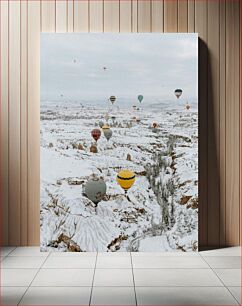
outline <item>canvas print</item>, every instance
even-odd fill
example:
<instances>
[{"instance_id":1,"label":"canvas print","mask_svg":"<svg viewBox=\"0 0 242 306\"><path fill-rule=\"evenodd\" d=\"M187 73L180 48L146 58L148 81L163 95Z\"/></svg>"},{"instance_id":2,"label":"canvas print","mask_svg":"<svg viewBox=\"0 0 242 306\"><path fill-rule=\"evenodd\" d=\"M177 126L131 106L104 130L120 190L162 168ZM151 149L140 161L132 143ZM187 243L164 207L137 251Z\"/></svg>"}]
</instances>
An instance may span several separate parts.
<instances>
[{"instance_id":1,"label":"canvas print","mask_svg":"<svg viewBox=\"0 0 242 306\"><path fill-rule=\"evenodd\" d=\"M40 238L42 251L53 250L71 252L162 252L172 251L181 252L197 251L198 247L198 53L198 34L130 34L98 33L41 34L41 67L40 142L41 159Z\"/></svg>"}]
</instances>

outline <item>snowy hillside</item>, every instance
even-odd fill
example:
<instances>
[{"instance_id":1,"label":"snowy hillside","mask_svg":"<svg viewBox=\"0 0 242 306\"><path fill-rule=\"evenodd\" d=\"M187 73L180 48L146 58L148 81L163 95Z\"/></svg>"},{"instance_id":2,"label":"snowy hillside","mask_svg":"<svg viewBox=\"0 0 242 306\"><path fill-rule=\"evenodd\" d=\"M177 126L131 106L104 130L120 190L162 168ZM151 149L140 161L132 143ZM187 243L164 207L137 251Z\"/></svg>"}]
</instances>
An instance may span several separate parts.
<instances>
[{"instance_id":1,"label":"snowy hillside","mask_svg":"<svg viewBox=\"0 0 242 306\"><path fill-rule=\"evenodd\" d=\"M198 241L198 117L197 110L192 107L189 111L179 105L168 109L164 108L151 110L145 107L138 110L128 106L124 109L89 107L79 102L67 104L63 102L41 102L41 247L43 251L51 249L59 251L99 251L103 252L114 251L197 251ZM103 200L96 205L83 194L85 184L93 175L103 178L107 186L107 193ZM90 133L98 124L100 120L109 124L113 133L112 137L108 142L102 134L97 144L98 153L90 153L90 146L95 143ZM128 169L133 171L136 176L135 184L131 187L126 196L116 180L117 173L122 169ZM159 125L156 129L151 128L154 121Z\"/></svg>"}]
</instances>

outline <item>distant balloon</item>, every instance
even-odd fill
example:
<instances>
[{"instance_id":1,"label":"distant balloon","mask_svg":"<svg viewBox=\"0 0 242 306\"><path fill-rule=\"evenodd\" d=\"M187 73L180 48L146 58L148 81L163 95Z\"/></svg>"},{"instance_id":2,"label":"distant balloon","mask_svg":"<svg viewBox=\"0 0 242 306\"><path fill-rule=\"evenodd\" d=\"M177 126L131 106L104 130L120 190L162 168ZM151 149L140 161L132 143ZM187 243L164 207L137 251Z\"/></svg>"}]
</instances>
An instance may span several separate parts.
<instances>
[{"instance_id":1,"label":"distant balloon","mask_svg":"<svg viewBox=\"0 0 242 306\"><path fill-rule=\"evenodd\" d=\"M103 132L105 137L109 142L109 140L112 136L112 130L110 129L104 129Z\"/></svg>"},{"instance_id":2,"label":"distant balloon","mask_svg":"<svg viewBox=\"0 0 242 306\"><path fill-rule=\"evenodd\" d=\"M93 179L91 179L86 183L85 188L85 193L88 198L96 205L102 200L106 193L106 184L103 179L95 178Z\"/></svg>"},{"instance_id":3,"label":"distant balloon","mask_svg":"<svg viewBox=\"0 0 242 306\"><path fill-rule=\"evenodd\" d=\"M103 125L102 130L104 131L110 129L110 126L108 124L104 124L106 125Z\"/></svg>"},{"instance_id":4,"label":"distant balloon","mask_svg":"<svg viewBox=\"0 0 242 306\"><path fill-rule=\"evenodd\" d=\"M177 98L178 99L179 99L183 92L181 89L176 89L175 92L174 92Z\"/></svg>"},{"instance_id":5,"label":"distant balloon","mask_svg":"<svg viewBox=\"0 0 242 306\"><path fill-rule=\"evenodd\" d=\"M132 171L128 170L122 170L118 173L117 177L117 181L119 185L120 185L123 190L124 188L125 193L127 193L128 189L130 189L134 183L135 181L135 175Z\"/></svg>"},{"instance_id":6,"label":"distant balloon","mask_svg":"<svg viewBox=\"0 0 242 306\"><path fill-rule=\"evenodd\" d=\"M99 121L99 123L98 124L101 129L104 125L104 122L103 121Z\"/></svg>"},{"instance_id":7,"label":"distant balloon","mask_svg":"<svg viewBox=\"0 0 242 306\"><path fill-rule=\"evenodd\" d=\"M152 126L155 130L158 126L158 125L155 121L152 125Z\"/></svg>"},{"instance_id":8,"label":"distant balloon","mask_svg":"<svg viewBox=\"0 0 242 306\"><path fill-rule=\"evenodd\" d=\"M107 69L107 67L104 66L103 69L105 72Z\"/></svg>"},{"instance_id":9,"label":"distant balloon","mask_svg":"<svg viewBox=\"0 0 242 306\"><path fill-rule=\"evenodd\" d=\"M189 110L190 108L190 106L188 102L187 102L185 106L186 110Z\"/></svg>"},{"instance_id":10,"label":"distant balloon","mask_svg":"<svg viewBox=\"0 0 242 306\"><path fill-rule=\"evenodd\" d=\"M92 136L95 141L97 142L101 135L101 131L98 129L93 129L91 133Z\"/></svg>"},{"instance_id":11,"label":"distant balloon","mask_svg":"<svg viewBox=\"0 0 242 306\"><path fill-rule=\"evenodd\" d=\"M114 96L110 96L110 98L109 99L112 104L114 104L115 100L116 102L116 97Z\"/></svg>"},{"instance_id":12,"label":"distant balloon","mask_svg":"<svg viewBox=\"0 0 242 306\"><path fill-rule=\"evenodd\" d=\"M138 95L138 99L140 103L141 103L143 99L143 95Z\"/></svg>"}]
</instances>

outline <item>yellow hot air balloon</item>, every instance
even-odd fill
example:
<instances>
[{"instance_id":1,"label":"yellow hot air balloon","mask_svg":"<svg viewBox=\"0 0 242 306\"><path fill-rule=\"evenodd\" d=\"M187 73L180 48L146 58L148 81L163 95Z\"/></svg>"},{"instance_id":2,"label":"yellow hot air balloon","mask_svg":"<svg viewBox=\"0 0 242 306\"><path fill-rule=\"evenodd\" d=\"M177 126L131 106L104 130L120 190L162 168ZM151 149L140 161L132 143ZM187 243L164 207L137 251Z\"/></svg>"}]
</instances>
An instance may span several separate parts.
<instances>
[{"instance_id":1,"label":"yellow hot air balloon","mask_svg":"<svg viewBox=\"0 0 242 306\"><path fill-rule=\"evenodd\" d=\"M125 193L127 193L128 189L130 189L134 183L135 181L135 175L132 171L128 170L122 170L118 173L117 177L117 181L119 185L120 185L123 190L124 188Z\"/></svg>"},{"instance_id":2,"label":"yellow hot air balloon","mask_svg":"<svg viewBox=\"0 0 242 306\"><path fill-rule=\"evenodd\" d=\"M106 130L110 129L110 126L107 124L106 124L102 126L102 130Z\"/></svg>"}]
</instances>

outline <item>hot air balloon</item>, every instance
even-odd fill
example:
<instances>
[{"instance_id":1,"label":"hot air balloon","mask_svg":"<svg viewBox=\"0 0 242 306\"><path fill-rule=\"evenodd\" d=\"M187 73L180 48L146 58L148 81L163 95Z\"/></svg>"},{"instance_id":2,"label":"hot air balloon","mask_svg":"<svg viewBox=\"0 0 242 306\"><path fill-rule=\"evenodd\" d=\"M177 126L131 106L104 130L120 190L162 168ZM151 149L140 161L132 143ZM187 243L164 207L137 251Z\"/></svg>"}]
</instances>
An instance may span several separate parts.
<instances>
[{"instance_id":1,"label":"hot air balloon","mask_svg":"<svg viewBox=\"0 0 242 306\"><path fill-rule=\"evenodd\" d=\"M104 65L103 70L106 71L107 67L106 68Z\"/></svg>"},{"instance_id":2,"label":"hot air balloon","mask_svg":"<svg viewBox=\"0 0 242 306\"><path fill-rule=\"evenodd\" d=\"M143 99L143 95L138 95L138 99L140 103L141 103Z\"/></svg>"},{"instance_id":3,"label":"hot air balloon","mask_svg":"<svg viewBox=\"0 0 242 306\"><path fill-rule=\"evenodd\" d=\"M109 142L109 140L112 136L112 130L110 129L104 129L103 132L105 137Z\"/></svg>"},{"instance_id":4,"label":"hot air balloon","mask_svg":"<svg viewBox=\"0 0 242 306\"><path fill-rule=\"evenodd\" d=\"M155 121L152 125L152 127L156 129L158 126L158 125Z\"/></svg>"},{"instance_id":5,"label":"hot air balloon","mask_svg":"<svg viewBox=\"0 0 242 306\"><path fill-rule=\"evenodd\" d=\"M103 132L106 130L110 129L110 126L107 124L105 124L105 126L104 124L102 128Z\"/></svg>"},{"instance_id":6,"label":"hot air balloon","mask_svg":"<svg viewBox=\"0 0 242 306\"><path fill-rule=\"evenodd\" d=\"M127 193L128 189L130 189L134 183L135 181L135 175L132 171L128 170L122 170L118 173L117 177L117 181L119 185L120 185L123 190L124 188L125 193Z\"/></svg>"},{"instance_id":7,"label":"hot air balloon","mask_svg":"<svg viewBox=\"0 0 242 306\"><path fill-rule=\"evenodd\" d=\"M99 123L98 124L101 129L104 125L104 122L103 121L99 121Z\"/></svg>"},{"instance_id":8,"label":"hot air balloon","mask_svg":"<svg viewBox=\"0 0 242 306\"><path fill-rule=\"evenodd\" d=\"M109 99L112 104L114 104L115 100L116 102L116 97L114 96L110 96L110 98Z\"/></svg>"},{"instance_id":9,"label":"hot air balloon","mask_svg":"<svg viewBox=\"0 0 242 306\"><path fill-rule=\"evenodd\" d=\"M190 106L188 102L187 102L185 106L186 110L189 110L190 108Z\"/></svg>"},{"instance_id":10,"label":"hot air balloon","mask_svg":"<svg viewBox=\"0 0 242 306\"><path fill-rule=\"evenodd\" d=\"M177 98L178 100L182 94L183 91L180 89L176 89L175 92L174 92Z\"/></svg>"},{"instance_id":11,"label":"hot air balloon","mask_svg":"<svg viewBox=\"0 0 242 306\"><path fill-rule=\"evenodd\" d=\"M85 190L84 190L87 197L96 205L102 200L106 193L106 184L103 179L99 178L93 178L89 180L88 181L85 186Z\"/></svg>"},{"instance_id":12,"label":"hot air balloon","mask_svg":"<svg viewBox=\"0 0 242 306\"><path fill-rule=\"evenodd\" d=\"M98 129L93 129L91 133L92 136L96 142L97 142L101 135L101 131Z\"/></svg>"}]
</instances>

